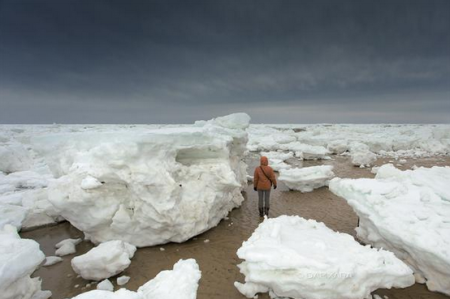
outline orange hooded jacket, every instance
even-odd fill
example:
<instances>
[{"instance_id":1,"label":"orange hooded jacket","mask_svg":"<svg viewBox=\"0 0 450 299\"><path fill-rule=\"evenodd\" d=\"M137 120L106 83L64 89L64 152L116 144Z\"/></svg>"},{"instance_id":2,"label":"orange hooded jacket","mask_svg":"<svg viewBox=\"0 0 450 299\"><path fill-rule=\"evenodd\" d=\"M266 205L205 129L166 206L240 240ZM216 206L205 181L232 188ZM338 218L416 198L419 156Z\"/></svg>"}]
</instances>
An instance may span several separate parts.
<instances>
[{"instance_id":1,"label":"orange hooded jacket","mask_svg":"<svg viewBox=\"0 0 450 299\"><path fill-rule=\"evenodd\" d=\"M269 166L268 165L268 161L267 157L263 156L260 158L260 162L261 166L256 168L254 172L254 177L253 181L254 187L258 190L270 190L273 183L274 187L277 187L277 183L275 175L273 169Z\"/></svg>"}]
</instances>

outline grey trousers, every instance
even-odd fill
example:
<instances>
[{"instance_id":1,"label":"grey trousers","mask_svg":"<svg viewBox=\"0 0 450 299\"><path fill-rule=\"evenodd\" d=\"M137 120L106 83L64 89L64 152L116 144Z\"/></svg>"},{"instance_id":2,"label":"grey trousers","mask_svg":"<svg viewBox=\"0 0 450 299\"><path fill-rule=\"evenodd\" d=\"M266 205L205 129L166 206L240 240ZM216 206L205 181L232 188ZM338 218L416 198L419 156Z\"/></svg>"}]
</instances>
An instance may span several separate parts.
<instances>
[{"instance_id":1,"label":"grey trousers","mask_svg":"<svg viewBox=\"0 0 450 299\"><path fill-rule=\"evenodd\" d=\"M270 208L270 190L258 190L259 203L259 207L260 209L264 207L266 208Z\"/></svg>"}]
</instances>

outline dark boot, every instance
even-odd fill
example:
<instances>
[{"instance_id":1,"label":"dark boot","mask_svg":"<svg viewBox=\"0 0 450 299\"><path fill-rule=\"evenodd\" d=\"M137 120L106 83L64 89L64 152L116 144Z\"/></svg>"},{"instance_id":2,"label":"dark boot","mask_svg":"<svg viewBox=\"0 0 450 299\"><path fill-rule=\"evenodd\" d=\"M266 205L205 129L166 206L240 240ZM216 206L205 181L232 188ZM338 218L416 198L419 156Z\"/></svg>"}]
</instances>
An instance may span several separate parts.
<instances>
[{"instance_id":1,"label":"dark boot","mask_svg":"<svg viewBox=\"0 0 450 299\"><path fill-rule=\"evenodd\" d=\"M265 208L265 214L268 218L269 216L269 208Z\"/></svg>"},{"instance_id":2,"label":"dark boot","mask_svg":"<svg viewBox=\"0 0 450 299\"><path fill-rule=\"evenodd\" d=\"M259 213L260 217L263 217L264 216L264 212L263 208L259 208Z\"/></svg>"}]
</instances>

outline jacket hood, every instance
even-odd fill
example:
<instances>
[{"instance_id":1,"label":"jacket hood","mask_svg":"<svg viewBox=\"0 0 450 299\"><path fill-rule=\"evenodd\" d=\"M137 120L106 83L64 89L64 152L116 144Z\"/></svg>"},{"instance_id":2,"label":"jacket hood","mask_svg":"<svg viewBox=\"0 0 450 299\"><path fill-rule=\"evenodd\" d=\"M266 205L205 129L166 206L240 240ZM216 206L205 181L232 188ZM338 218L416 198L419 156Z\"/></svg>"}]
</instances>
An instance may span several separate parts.
<instances>
[{"instance_id":1,"label":"jacket hood","mask_svg":"<svg viewBox=\"0 0 450 299\"><path fill-rule=\"evenodd\" d=\"M260 162L261 166L268 166L268 158L264 156L263 155L260 159Z\"/></svg>"}]
</instances>

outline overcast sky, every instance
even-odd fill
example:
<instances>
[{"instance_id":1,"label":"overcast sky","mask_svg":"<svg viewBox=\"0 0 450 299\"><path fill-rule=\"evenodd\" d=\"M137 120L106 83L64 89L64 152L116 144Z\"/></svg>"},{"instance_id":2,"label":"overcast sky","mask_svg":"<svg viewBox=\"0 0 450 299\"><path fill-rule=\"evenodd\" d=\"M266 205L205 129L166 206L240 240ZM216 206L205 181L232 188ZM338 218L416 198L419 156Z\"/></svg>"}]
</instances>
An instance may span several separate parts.
<instances>
[{"instance_id":1,"label":"overcast sky","mask_svg":"<svg viewBox=\"0 0 450 299\"><path fill-rule=\"evenodd\" d=\"M252 1L246 0L137 1L65 0L0 0L0 123L187 123L235 112L247 112L256 123L450 123L450 0L331 0L327 1L297 0Z\"/></svg>"}]
</instances>

